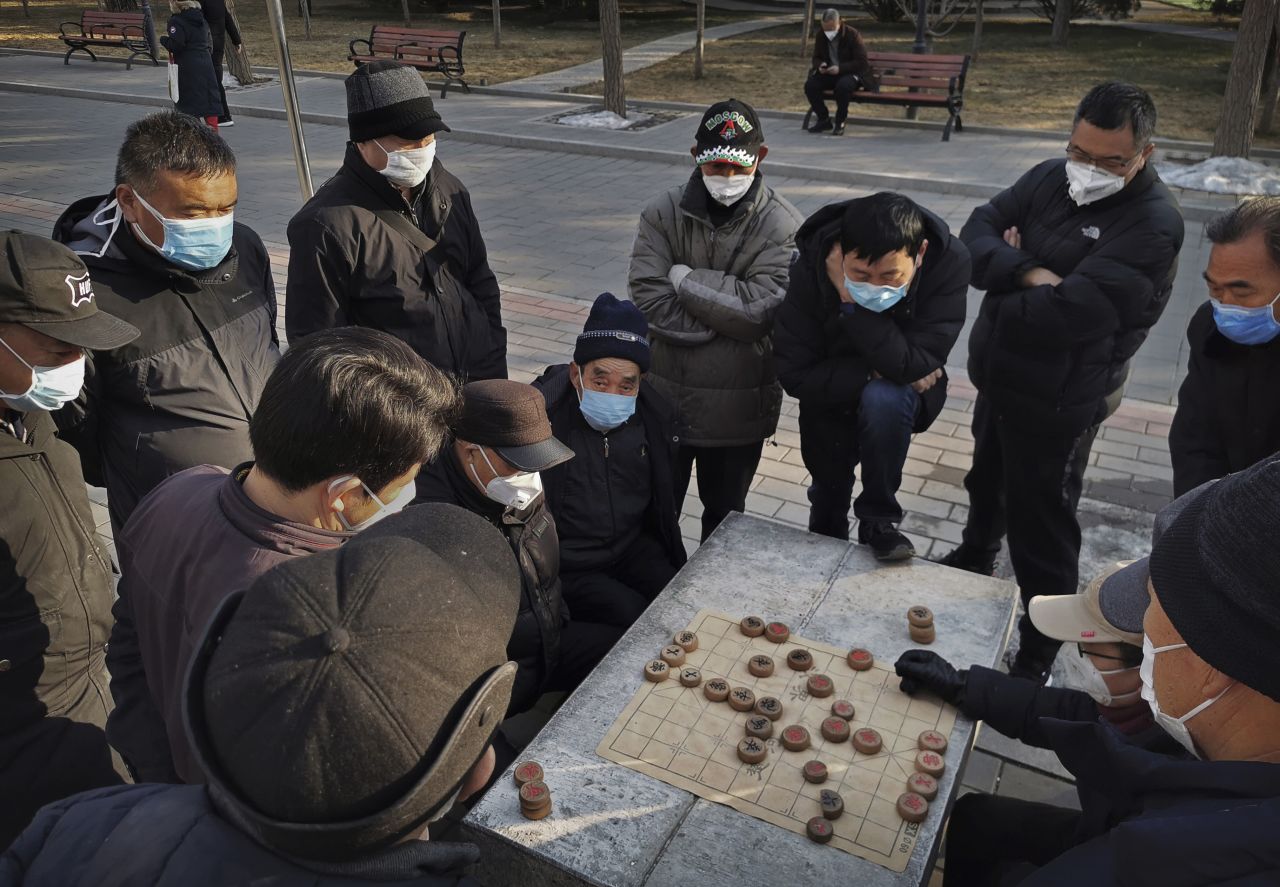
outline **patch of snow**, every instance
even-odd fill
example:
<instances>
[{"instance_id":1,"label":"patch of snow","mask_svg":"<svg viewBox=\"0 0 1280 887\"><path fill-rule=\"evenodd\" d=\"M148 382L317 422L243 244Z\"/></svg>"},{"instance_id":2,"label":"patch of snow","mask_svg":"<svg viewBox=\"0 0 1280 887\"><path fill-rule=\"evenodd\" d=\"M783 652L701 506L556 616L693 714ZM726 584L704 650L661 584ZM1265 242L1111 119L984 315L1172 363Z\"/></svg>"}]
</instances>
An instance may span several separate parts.
<instances>
[{"instance_id":1,"label":"patch of snow","mask_svg":"<svg viewBox=\"0 0 1280 887\"><path fill-rule=\"evenodd\" d=\"M1169 185L1184 188L1224 194L1243 195L1280 195L1280 169L1242 158L1228 157L1213 157L1192 165L1162 163L1157 165L1161 178Z\"/></svg>"},{"instance_id":2,"label":"patch of snow","mask_svg":"<svg viewBox=\"0 0 1280 887\"><path fill-rule=\"evenodd\" d=\"M632 112L630 117L624 118L610 111L605 110L561 117L557 122L563 125L590 128L617 130L625 129L652 119L651 115L636 112Z\"/></svg>"}]
</instances>

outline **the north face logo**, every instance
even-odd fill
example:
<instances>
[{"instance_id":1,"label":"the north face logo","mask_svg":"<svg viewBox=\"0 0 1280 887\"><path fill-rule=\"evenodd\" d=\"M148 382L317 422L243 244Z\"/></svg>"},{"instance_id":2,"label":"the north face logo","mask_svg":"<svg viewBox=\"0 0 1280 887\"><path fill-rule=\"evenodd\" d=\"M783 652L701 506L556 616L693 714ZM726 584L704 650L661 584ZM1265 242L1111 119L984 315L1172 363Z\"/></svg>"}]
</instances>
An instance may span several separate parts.
<instances>
[{"instance_id":1,"label":"the north face logo","mask_svg":"<svg viewBox=\"0 0 1280 887\"><path fill-rule=\"evenodd\" d=\"M731 141L737 137L738 133L734 123L731 119L725 125L720 131L719 136L726 141Z\"/></svg>"},{"instance_id":2,"label":"the north face logo","mask_svg":"<svg viewBox=\"0 0 1280 887\"><path fill-rule=\"evenodd\" d=\"M94 297L90 275L86 273L80 276L67 275L65 281L71 292L71 303L73 307L78 307L92 301Z\"/></svg>"}]
</instances>

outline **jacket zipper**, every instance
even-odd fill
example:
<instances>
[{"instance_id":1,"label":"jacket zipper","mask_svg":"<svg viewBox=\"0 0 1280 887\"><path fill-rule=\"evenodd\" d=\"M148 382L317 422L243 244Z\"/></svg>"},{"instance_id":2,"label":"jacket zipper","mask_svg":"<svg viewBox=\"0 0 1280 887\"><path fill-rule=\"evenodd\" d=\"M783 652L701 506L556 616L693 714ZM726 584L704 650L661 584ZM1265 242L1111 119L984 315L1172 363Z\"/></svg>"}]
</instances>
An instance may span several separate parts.
<instances>
[{"instance_id":1,"label":"jacket zipper","mask_svg":"<svg viewBox=\"0 0 1280 887\"><path fill-rule=\"evenodd\" d=\"M609 444L608 433L602 434L603 440L603 453L605 461L605 474L606 488L611 520L612 534L616 539L617 534L616 515L613 505L612 496L611 473L608 463L609 455Z\"/></svg>"}]
</instances>

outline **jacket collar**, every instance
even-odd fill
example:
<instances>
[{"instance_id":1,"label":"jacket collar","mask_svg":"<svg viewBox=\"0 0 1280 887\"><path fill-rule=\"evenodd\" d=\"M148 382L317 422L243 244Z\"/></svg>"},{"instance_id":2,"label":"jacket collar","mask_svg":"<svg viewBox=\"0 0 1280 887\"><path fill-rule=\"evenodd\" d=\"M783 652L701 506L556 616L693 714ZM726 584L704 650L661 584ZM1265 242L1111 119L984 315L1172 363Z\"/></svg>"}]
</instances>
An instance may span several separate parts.
<instances>
[{"instance_id":1,"label":"jacket collar","mask_svg":"<svg viewBox=\"0 0 1280 887\"><path fill-rule=\"evenodd\" d=\"M317 874L370 881L398 881L413 882L424 876L461 876L480 859L479 847L469 843L427 841L408 841L347 861L329 863L290 857L298 866Z\"/></svg>"},{"instance_id":2,"label":"jacket collar","mask_svg":"<svg viewBox=\"0 0 1280 887\"><path fill-rule=\"evenodd\" d=\"M52 420L48 413L42 411L22 412L9 410L4 404L0 402L0 459L5 459L31 456L43 451L50 436ZM12 430L15 418L24 433L26 439L19 439Z\"/></svg>"},{"instance_id":3,"label":"jacket collar","mask_svg":"<svg viewBox=\"0 0 1280 887\"><path fill-rule=\"evenodd\" d=\"M695 167L683 191L679 208L688 215L697 219L708 225L712 225L709 208L712 198L703 182L700 167ZM731 206L731 214L721 227L730 228L735 226L747 215L756 211L764 200L763 175L758 169L749 191Z\"/></svg>"},{"instance_id":4,"label":"jacket collar","mask_svg":"<svg viewBox=\"0 0 1280 887\"><path fill-rule=\"evenodd\" d=\"M254 463L246 462L236 467L226 478L218 493L219 506L228 523L245 536L264 549L293 556L304 555L337 548L354 536L352 532L326 530L286 520L258 506L244 491L243 480Z\"/></svg>"}]
</instances>

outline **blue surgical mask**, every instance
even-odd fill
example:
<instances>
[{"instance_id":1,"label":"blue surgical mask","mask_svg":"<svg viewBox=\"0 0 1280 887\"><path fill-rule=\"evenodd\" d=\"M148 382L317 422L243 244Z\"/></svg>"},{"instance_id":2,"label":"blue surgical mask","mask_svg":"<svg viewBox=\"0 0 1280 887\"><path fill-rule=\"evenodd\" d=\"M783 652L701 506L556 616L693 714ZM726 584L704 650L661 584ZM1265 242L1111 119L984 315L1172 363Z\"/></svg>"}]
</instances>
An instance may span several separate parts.
<instances>
[{"instance_id":1,"label":"blue surgical mask","mask_svg":"<svg viewBox=\"0 0 1280 887\"><path fill-rule=\"evenodd\" d=\"M897 287L873 285L869 283L853 281L845 275L844 286L855 303L875 313L881 313L891 308L904 298L911 283L921 264L919 257L916 258L912 278Z\"/></svg>"},{"instance_id":2,"label":"blue surgical mask","mask_svg":"<svg viewBox=\"0 0 1280 887\"><path fill-rule=\"evenodd\" d=\"M86 364L83 356L70 363L55 367L32 366L1 338L0 343L33 373L30 387L24 393L11 395L0 392L0 398L13 409L23 412L44 411L55 411L78 396L83 386Z\"/></svg>"},{"instance_id":3,"label":"blue surgical mask","mask_svg":"<svg viewBox=\"0 0 1280 887\"><path fill-rule=\"evenodd\" d=\"M400 512L412 502L416 495L416 485L412 482L406 484L391 502L383 502L374 491L361 481L361 485L369 498L378 505L378 510L360 522L353 524L349 522L343 511L334 510L338 520L348 532L359 532L365 530L384 519ZM338 486L352 479L352 474L334 479L329 486L330 493Z\"/></svg>"},{"instance_id":4,"label":"blue surgical mask","mask_svg":"<svg viewBox=\"0 0 1280 887\"><path fill-rule=\"evenodd\" d=\"M1268 343L1280 335L1280 324L1275 320L1274 309L1280 295L1278 294L1268 305L1252 308L1248 308L1224 304L1215 298L1211 300L1215 324L1220 332L1231 341L1244 345L1258 345Z\"/></svg>"},{"instance_id":5,"label":"blue surgical mask","mask_svg":"<svg viewBox=\"0 0 1280 887\"><path fill-rule=\"evenodd\" d=\"M579 367L579 379L581 388L580 401L580 409L587 423L594 429L602 433L606 433L622 425L634 414L637 398L633 396L612 394L586 389Z\"/></svg>"},{"instance_id":6,"label":"blue surgical mask","mask_svg":"<svg viewBox=\"0 0 1280 887\"><path fill-rule=\"evenodd\" d=\"M168 219L152 207L135 191L138 202L162 224L164 231L163 245L157 245L150 240L140 226L134 223L133 230L140 239L169 261L189 270L202 271L215 267L225 259L232 245L234 212L211 218L187 219Z\"/></svg>"}]
</instances>

